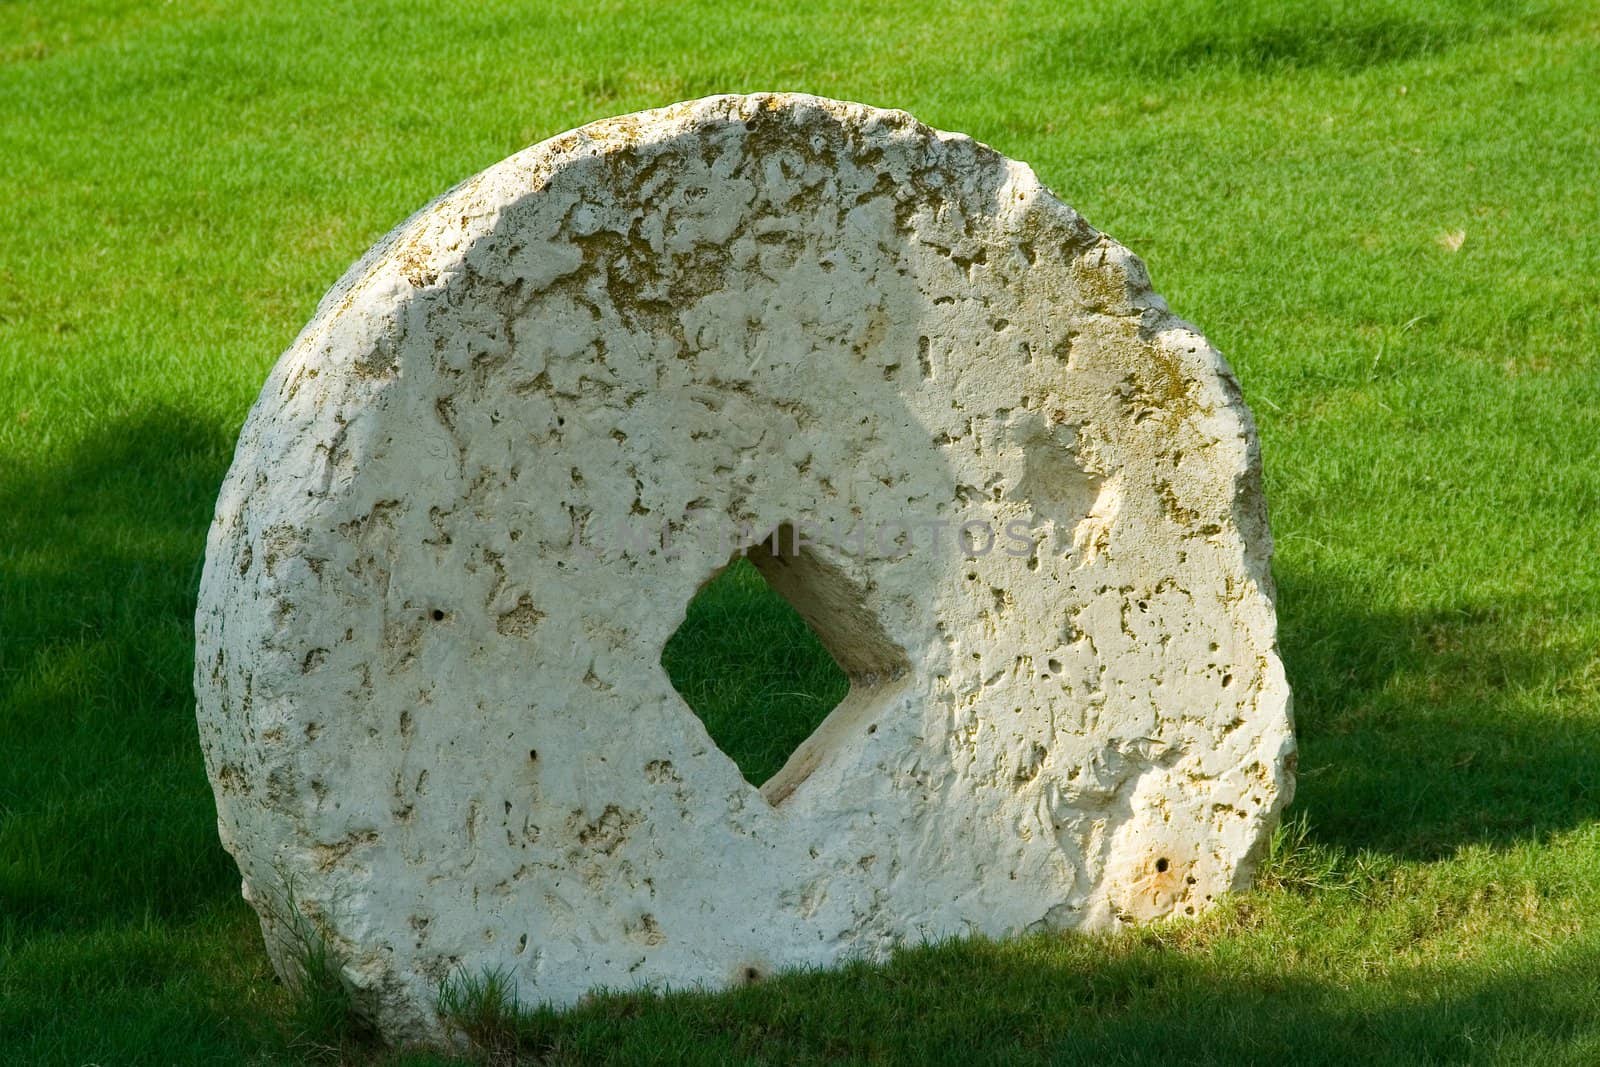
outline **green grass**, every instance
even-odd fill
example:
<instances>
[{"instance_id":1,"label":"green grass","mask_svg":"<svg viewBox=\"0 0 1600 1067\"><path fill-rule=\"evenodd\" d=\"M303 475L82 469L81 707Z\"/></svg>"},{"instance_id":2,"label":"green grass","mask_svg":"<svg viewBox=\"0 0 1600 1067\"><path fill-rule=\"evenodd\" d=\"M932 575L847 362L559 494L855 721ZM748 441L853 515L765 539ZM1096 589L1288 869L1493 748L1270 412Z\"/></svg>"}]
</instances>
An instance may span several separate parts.
<instances>
[{"instance_id":1,"label":"green grass","mask_svg":"<svg viewBox=\"0 0 1600 1067\"><path fill-rule=\"evenodd\" d=\"M737 764L747 781L759 786L775 774L794 751L848 692L849 680L794 608L770 587L751 563L741 557L714 579L689 603L686 620L665 646L661 662L680 695L704 722L712 739Z\"/></svg>"},{"instance_id":2,"label":"green grass","mask_svg":"<svg viewBox=\"0 0 1600 1067\"><path fill-rule=\"evenodd\" d=\"M714 91L790 88L896 106L1029 161L1060 195L1146 258L1160 291L1229 355L1260 422L1276 538L1283 651L1297 696L1302 774L1295 813L1261 884L1199 920L1105 941L1058 937L927 946L879 967L781 977L727 995L603 996L571 1013L496 1013L494 990L456 998L497 1051L566 1060L1073 1062L1600 1063L1600 316L1600 13L1586 0L1312 0L1294 5L1212 0L870 4L473 4L442 13L427 5L6 0L0 22L0 1063L270 1063L378 1056L328 1014L330 994L279 987L217 837L192 719L190 621L205 530L236 432L270 365L338 274L382 233L443 188L537 139L590 119ZM725 718L756 704L724 665L718 620L779 616L736 572L672 650ZM747 685L800 693L828 672L813 650ZM751 775L776 757L751 750Z\"/></svg>"}]
</instances>

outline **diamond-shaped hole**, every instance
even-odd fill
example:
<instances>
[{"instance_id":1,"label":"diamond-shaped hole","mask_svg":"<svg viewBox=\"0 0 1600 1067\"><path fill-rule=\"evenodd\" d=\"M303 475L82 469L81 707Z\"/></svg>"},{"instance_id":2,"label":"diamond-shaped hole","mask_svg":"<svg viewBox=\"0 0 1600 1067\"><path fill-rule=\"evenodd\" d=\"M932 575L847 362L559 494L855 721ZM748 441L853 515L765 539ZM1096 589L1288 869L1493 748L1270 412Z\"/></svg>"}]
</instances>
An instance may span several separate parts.
<instances>
[{"instance_id":1,"label":"diamond-shaped hole","mask_svg":"<svg viewBox=\"0 0 1600 1067\"><path fill-rule=\"evenodd\" d=\"M790 755L846 696L850 681L795 609L772 588L748 560L738 559L704 587L690 603L686 620L665 646L661 660L675 688L701 720L715 743L736 763L745 779L758 787L775 775Z\"/></svg>"},{"instance_id":2,"label":"diamond-shaped hole","mask_svg":"<svg viewBox=\"0 0 1600 1067\"><path fill-rule=\"evenodd\" d=\"M712 739L772 804L780 803L818 764L832 746L875 727L868 722L886 685L906 676L906 656L890 642L864 608L857 590L841 573L796 546L793 528L780 526L775 540L757 542L702 587L687 608L686 619L664 646L662 664L679 695L704 724Z\"/></svg>"}]
</instances>

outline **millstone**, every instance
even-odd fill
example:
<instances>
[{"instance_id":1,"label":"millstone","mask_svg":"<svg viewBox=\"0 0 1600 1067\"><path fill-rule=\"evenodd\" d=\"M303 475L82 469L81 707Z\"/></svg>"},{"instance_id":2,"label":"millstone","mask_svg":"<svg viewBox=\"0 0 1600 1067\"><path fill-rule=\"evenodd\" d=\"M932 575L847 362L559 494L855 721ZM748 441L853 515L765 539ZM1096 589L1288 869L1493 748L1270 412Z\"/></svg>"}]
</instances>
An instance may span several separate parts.
<instances>
[{"instance_id":1,"label":"millstone","mask_svg":"<svg viewBox=\"0 0 1600 1067\"><path fill-rule=\"evenodd\" d=\"M896 112L796 95L721 96L600 122L543 142L471 178L395 229L341 280L273 371L244 428L209 539L198 609L197 712L220 824L279 971L293 978L305 944L325 945L359 1008L393 1041L440 1040L436 993L446 977L496 971L515 979L522 1002L570 1003L595 987L724 985L957 934L1096 929L1194 911L1246 881L1293 783L1289 696L1276 649L1269 549L1254 426L1223 358L1151 292L1142 263L1050 194L1025 165ZM851 693L769 782L748 784L672 687L659 659L697 590L742 551L797 609L851 678Z\"/></svg>"}]
</instances>

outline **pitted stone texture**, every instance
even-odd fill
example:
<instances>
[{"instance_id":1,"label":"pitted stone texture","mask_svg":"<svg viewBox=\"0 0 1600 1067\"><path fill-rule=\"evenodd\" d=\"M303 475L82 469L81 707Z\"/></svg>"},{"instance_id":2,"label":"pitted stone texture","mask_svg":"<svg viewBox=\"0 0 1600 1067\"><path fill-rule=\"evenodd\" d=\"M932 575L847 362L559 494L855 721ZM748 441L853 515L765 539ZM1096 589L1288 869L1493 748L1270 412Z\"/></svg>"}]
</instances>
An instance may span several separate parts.
<instances>
[{"instance_id":1,"label":"pitted stone texture","mask_svg":"<svg viewBox=\"0 0 1600 1067\"><path fill-rule=\"evenodd\" d=\"M198 611L197 712L222 831L281 971L308 932L328 942L359 1005L394 1040L437 1040L436 987L452 971L508 970L526 1002L569 1003L594 986L725 984L778 968L829 964L930 937L1059 927L1092 929L1193 910L1245 881L1290 789L1293 734L1277 649L1254 427L1223 358L1153 295L1141 262L1049 194L1026 166L898 113L797 95L722 96L597 123L530 148L456 188L399 227L341 280L273 372L244 429L210 537ZM829 546L764 567L853 677L853 692L764 791L749 786L677 695L659 664L662 646L727 553L692 538L676 553L573 536L673 521L691 511L765 528L800 516L830 529L916 517L1027 530L1036 551L969 558L948 546L866 557Z\"/></svg>"}]
</instances>

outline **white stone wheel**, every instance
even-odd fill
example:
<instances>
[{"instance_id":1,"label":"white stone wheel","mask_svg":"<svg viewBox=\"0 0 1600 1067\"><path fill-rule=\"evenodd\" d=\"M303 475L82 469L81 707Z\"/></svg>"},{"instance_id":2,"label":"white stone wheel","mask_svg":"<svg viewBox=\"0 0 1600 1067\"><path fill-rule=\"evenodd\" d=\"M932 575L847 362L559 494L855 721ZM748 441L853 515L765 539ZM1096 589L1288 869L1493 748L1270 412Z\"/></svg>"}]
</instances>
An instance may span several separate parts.
<instances>
[{"instance_id":1,"label":"white stone wheel","mask_svg":"<svg viewBox=\"0 0 1600 1067\"><path fill-rule=\"evenodd\" d=\"M1254 426L1223 358L1151 293L1142 264L1049 193L1026 166L900 113L797 95L719 96L601 122L541 143L465 182L398 227L341 280L273 372L244 428L210 536L198 607L197 711L224 844L237 859L278 969L291 977L305 941L325 943L360 1009L392 1040L439 1040L438 984L450 974L508 973L525 1002L569 1003L595 987L718 985L950 935L1111 926L1196 909L1246 881L1292 785L1289 698L1277 651ZM748 784L669 683L660 655L698 589L729 562L730 547L690 537L670 552L621 536L694 513L772 526L948 521L904 551L854 553L832 539L759 563L853 678L851 693L764 790ZM980 555L980 527L958 548L949 533L964 521L1027 534Z\"/></svg>"}]
</instances>

